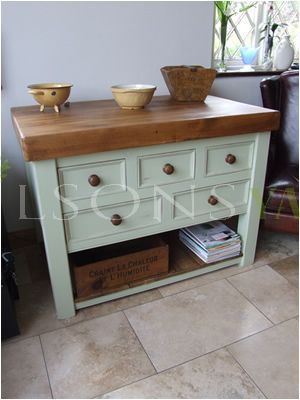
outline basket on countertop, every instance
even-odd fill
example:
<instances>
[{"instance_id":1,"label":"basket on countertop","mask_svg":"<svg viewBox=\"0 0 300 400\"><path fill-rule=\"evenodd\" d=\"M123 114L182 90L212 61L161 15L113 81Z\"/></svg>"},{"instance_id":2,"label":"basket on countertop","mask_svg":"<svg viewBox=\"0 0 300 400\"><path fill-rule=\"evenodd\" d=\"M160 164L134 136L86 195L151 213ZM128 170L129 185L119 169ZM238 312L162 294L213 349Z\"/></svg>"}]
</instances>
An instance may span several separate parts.
<instances>
[{"instance_id":1,"label":"basket on countertop","mask_svg":"<svg viewBox=\"0 0 300 400\"><path fill-rule=\"evenodd\" d=\"M193 101L204 102L208 94L216 75L216 69L205 68L201 66L187 66L183 65L181 66L166 66L161 68L161 71L166 84L172 97L178 101Z\"/></svg>"}]
</instances>

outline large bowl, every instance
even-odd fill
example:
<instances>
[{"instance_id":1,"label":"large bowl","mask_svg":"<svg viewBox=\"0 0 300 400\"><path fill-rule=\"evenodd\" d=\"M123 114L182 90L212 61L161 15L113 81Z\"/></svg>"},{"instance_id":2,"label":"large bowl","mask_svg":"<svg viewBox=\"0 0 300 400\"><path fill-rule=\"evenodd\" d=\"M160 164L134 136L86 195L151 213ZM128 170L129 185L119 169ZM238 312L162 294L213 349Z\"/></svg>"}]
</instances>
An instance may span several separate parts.
<instances>
[{"instance_id":1,"label":"large bowl","mask_svg":"<svg viewBox=\"0 0 300 400\"><path fill-rule=\"evenodd\" d=\"M171 95L176 101L191 101L204 102L211 88L213 82L216 76L216 69L206 68L199 65L195 65L189 66L181 65L179 66L166 66L161 68L161 72Z\"/></svg>"},{"instance_id":2,"label":"large bowl","mask_svg":"<svg viewBox=\"0 0 300 400\"><path fill-rule=\"evenodd\" d=\"M44 107L53 107L56 112L60 112L60 105L64 103L68 99L71 90L72 84L43 83L41 84L32 84L28 86L29 90L28 93L32 94L34 98L40 105L40 111L44 111Z\"/></svg>"},{"instance_id":3,"label":"large bowl","mask_svg":"<svg viewBox=\"0 0 300 400\"><path fill-rule=\"evenodd\" d=\"M148 104L149 104L153 96L156 87L152 85L140 84L134 84L130 85L116 85L111 87L114 98L118 104L122 109L139 109L143 108Z\"/></svg>"}]
</instances>

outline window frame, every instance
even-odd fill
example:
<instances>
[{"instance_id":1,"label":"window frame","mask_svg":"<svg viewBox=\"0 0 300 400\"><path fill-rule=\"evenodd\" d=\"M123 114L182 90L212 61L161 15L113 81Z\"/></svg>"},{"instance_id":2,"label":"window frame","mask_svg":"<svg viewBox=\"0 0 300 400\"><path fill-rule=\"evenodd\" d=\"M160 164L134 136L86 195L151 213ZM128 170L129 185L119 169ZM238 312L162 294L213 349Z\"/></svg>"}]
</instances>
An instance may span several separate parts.
<instances>
[{"instance_id":1,"label":"window frame","mask_svg":"<svg viewBox=\"0 0 300 400\"><path fill-rule=\"evenodd\" d=\"M261 25L267 21L267 17L270 5L272 4L274 8L275 17L278 21L278 14L280 20L280 9L284 7L283 2L278 6L276 1L256 1L255 10L255 21L253 31L251 34L253 37L251 41L253 47L260 47L256 63L255 63L258 67L263 63L264 51L263 41L259 41L262 35L260 31ZM216 55L220 55L220 47L216 48L216 38L220 36L219 32L220 28L218 27L219 23L215 3L214 4L214 28L212 58L212 67L217 68L221 61ZM227 57L225 52L225 62L228 69L232 71L237 70L243 66L241 56L235 57L239 50L237 48L232 58ZM232 17L230 17L228 23L227 34L234 31L240 41L240 48L244 45L244 40L241 36L235 23ZM242 13L250 20L248 9ZM291 2L295 12L297 11L294 5L295 2ZM240 2L238 4L244 3L245 6L249 1ZM299 55L298 56L294 61L298 61ZM298 19L299 17L299 8L298 10ZM254 21L251 20L250 24ZM299 24L297 29L299 30ZM294 45L296 51L296 46Z\"/></svg>"}]
</instances>

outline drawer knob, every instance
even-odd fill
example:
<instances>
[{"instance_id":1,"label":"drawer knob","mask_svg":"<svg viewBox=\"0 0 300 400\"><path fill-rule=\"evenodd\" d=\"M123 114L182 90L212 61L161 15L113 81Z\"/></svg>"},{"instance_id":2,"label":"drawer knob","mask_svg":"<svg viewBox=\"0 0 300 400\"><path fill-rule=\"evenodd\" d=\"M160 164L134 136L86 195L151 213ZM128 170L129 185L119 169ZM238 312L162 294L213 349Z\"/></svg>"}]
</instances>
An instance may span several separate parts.
<instances>
[{"instance_id":1,"label":"drawer knob","mask_svg":"<svg viewBox=\"0 0 300 400\"><path fill-rule=\"evenodd\" d=\"M94 186L94 187L99 185L101 181L99 177L100 176L94 175L90 175L88 179L89 184L92 186Z\"/></svg>"},{"instance_id":2,"label":"drawer knob","mask_svg":"<svg viewBox=\"0 0 300 400\"><path fill-rule=\"evenodd\" d=\"M226 163L230 164L234 164L236 161L236 157L234 155L230 154L228 154L225 159Z\"/></svg>"},{"instance_id":3,"label":"drawer knob","mask_svg":"<svg viewBox=\"0 0 300 400\"><path fill-rule=\"evenodd\" d=\"M173 173L175 169L174 166L170 165L172 164L166 163L168 164L165 164L163 168L163 172L167 174L168 175L174 174Z\"/></svg>"},{"instance_id":4,"label":"drawer knob","mask_svg":"<svg viewBox=\"0 0 300 400\"><path fill-rule=\"evenodd\" d=\"M218 203L218 200L215 196L211 195L208 199L208 203L214 206L215 205Z\"/></svg>"},{"instance_id":5,"label":"drawer knob","mask_svg":"<svg viewBox=\"0 0 300 400\"><path fill-rule=\"evenodd\" d=\"M116 214L114 214L111 218L111 223L116 226L121 224L122 223L122 219L120 215Z\"/></svg>"}]
</instances>

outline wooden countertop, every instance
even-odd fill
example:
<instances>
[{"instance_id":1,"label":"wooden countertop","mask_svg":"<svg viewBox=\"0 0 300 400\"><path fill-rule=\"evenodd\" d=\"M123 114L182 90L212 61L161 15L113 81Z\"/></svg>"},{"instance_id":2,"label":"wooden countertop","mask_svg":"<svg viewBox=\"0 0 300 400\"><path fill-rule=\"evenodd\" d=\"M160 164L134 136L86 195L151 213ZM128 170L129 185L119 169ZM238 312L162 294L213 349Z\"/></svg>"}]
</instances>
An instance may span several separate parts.
<instances>
[{"instance_id":1,"label":"wooden countertop","mask_svg":"<svg viewBox=\"0 0 300 400\"><path fill-rule=\"evenodd\" d=\"M60 114L56 113L51 109L46 109L44 113L39 112L39 105L33 106L12 108L12 118L22 149L25 160L29 161L49 159L111 150L190 140L200 138L216 137L275 130L279 127L280 115L278 111L262 108L212 96L208 96L205 103L181 103L173 101L169 96L159 96L153 98L152 102L143 110L123 110L112 100L107 100L80 102L71 103L69 108L62 107Z\"/></svg>"}]
</instances>

